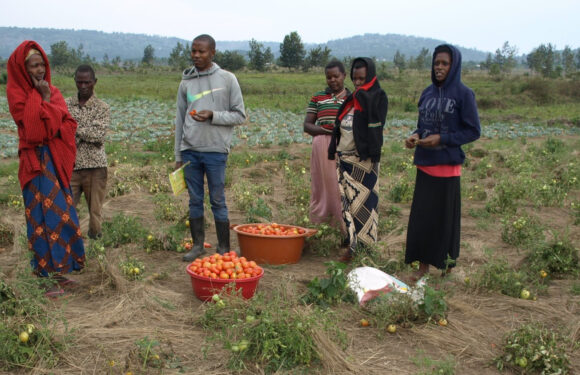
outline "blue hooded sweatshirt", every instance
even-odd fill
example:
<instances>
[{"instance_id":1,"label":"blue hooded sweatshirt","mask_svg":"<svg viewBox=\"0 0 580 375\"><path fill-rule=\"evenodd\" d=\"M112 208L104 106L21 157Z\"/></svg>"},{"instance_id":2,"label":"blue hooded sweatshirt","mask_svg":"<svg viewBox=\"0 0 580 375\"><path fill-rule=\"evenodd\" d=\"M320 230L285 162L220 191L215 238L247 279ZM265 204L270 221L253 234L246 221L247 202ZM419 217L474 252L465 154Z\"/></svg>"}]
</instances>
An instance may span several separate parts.
<instances>
[{"instance_id":1,"label":"blue hooded sweatshirt","mask_svg":"<svg viewBox=\"0 0 580 375\"><path fill-rule=\"evenodd\" d=\"M480 137L480 125L474 92L461 82L461 55L458 49L450 45L446 45L452 52L452 63L447 77L441 86L437 86L433 65L436 53L433 54L431 74L432 84L423 91L418 103L419 115L416 132L422 139L432 134L440 134L440 144L432 148L417 146L414 155L414 164L426 166L439 165L456 165L464 163L465 155L460 146L476 140Z\"/></svg>"}]
</instances>

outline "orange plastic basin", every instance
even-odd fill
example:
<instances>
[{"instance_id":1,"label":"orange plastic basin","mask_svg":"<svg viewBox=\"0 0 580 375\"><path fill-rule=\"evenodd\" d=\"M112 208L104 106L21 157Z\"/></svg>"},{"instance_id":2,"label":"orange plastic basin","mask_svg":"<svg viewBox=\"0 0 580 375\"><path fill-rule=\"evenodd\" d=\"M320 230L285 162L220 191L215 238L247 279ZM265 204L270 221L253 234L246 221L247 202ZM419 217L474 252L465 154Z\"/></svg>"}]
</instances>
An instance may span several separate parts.
<instances>
[{"instance_id":1,"label":"orange plastic basin","mask_svg":"<svg viewBox=\"0 0 580 375\"><path fill-rule=\"evenodd\" d=\"M301 229L305 232L301 234L283 236L256 234L247 233L241 230L242 228L259 225L261 223L254 223L252 224L243 224L235 226L232 228L237 234L241 255L260 264L270 264L272 265L297 263L300 260L305 240L305 238L315 234L316 230L285 224L280 224L281 226L293 228Z\"/></svg>"}]
</instances>

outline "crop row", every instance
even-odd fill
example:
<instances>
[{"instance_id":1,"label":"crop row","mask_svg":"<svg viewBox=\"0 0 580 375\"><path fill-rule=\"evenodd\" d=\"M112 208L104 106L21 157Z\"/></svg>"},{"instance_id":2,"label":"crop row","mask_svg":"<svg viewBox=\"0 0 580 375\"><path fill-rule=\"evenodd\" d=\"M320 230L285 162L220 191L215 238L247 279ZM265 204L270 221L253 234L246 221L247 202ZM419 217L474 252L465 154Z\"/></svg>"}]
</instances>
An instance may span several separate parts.
<instances>
[{"instance_id":1,"label":"crop row","mask_svg":"<svg viewBox=\"0 0 580 375\"><path fill-rule=\"evenodd\" d=\"M173 132L173 121L175 114L175 107L173 103L146 99L123 100L115 99L105 99L111 107L111 128L108 134L109 141L128 141L132 144L146 143L152 139L171 136ZM249 122L247 126L236 127L232 141L234 146L241 144L252 146L286 145L294 143L311 143L311 137L305 134L302 127L304 116L291 112L258 108L246 108ZM510 123L496 122L487 124L482 127L483 138L502 138L535 137L551 135L580 134L580 129L576 127L569 128L530 123ZM9 113L6 97L0 95L0 158L12 157L16 155L18 141L15 127ZM385 131L385 139L404 139L415 125L415 120L408 118L390 118L387 123Z\"/></svg>"}]
</instances>

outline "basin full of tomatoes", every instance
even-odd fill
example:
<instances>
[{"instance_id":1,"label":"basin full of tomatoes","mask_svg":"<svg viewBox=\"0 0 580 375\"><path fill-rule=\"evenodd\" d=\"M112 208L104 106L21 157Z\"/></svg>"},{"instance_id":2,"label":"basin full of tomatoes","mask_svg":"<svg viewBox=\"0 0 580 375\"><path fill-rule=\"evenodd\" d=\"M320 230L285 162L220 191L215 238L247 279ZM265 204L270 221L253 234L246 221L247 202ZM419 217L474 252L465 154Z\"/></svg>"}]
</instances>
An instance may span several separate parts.
<instances>
[{"instance_id":1,"label":"basin full of tomatoes","mask_svg":"<svg viewBox=\"0 0 580 375\"><path fill-rule=\"evenodd\" d=\"M237 227L238 231L250 234L254 234L270 236L299 236L306 234L307 230L303 228L295 226L276 224L278 223L261 223L257 224L242 225Z\"/></svg>"},{"instance_id":2,"label":"basin full of tomatoes","mask_svg":"<svg viewBox=\"0 0 580 375\"><path fill-rule=\"evenodd\" d=\"M188 265L188 269L194 274L211 279L228 280L241 280L261 276L264 270L254 261L250 261L243 257L239 257L233 250L222 255L216 253L210 256L195 259L192 263Z\"/></svg>"}]
</instances>

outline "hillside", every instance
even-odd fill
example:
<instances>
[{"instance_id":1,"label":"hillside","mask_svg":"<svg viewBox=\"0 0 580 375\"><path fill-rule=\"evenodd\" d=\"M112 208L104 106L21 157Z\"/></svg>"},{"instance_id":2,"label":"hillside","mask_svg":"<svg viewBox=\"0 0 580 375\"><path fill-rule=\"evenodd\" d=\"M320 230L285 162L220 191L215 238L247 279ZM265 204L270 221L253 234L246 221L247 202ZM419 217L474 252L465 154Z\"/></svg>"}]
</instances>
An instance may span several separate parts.
<instances>
[{"instance_id":1,"label":"hillside","mask_svg":"<svg viewBox=\"0 0 580 375\"><path fill-rule=\"evenodd\" d=\"M153 35L121 33L108 33L91 30L74 30L35 28L0 27L0 57L6 59L21 41L29 39L37 41L50 53L50 45L60 41L66 41L69 46L75 49L82 45L84 52L100 61L106 53L110 59L118 56L124 59L142 59L144 47L151 44L155 51L155 58L166 58L178 42L187 43L191 41L173 37L165 37ZM347 56L371 56L381 60L392 60L397 49L407 57L415 56L425 47L431 50L437 45L445 41L428 38L393 34L365 34L341 39L331 40L324 44L318 44L322 47L326 46L332 50L332 55L341 58ZM244 52L249 50L248 41L217 41L217 47L219 51L232 50ZM464 56L464 61L483 61L488 53L473 49L460 48ZM278 57L280 42L262 42L265 47L270 47L274 55ZM304 47L308 50L318 45L306 43Z\"/></svg>"}]
</instances>

